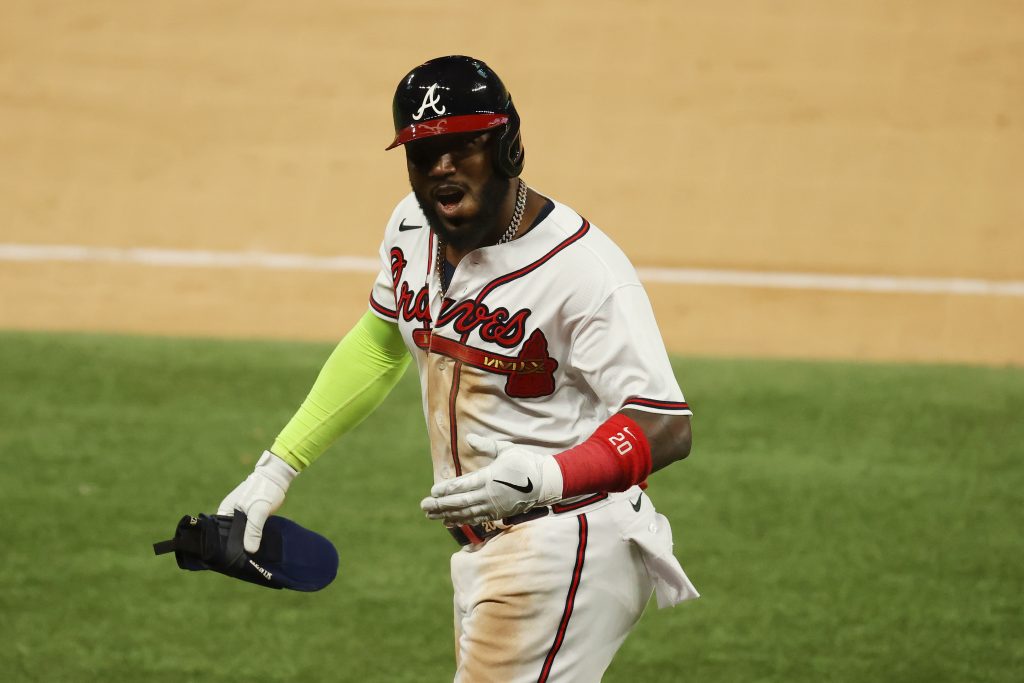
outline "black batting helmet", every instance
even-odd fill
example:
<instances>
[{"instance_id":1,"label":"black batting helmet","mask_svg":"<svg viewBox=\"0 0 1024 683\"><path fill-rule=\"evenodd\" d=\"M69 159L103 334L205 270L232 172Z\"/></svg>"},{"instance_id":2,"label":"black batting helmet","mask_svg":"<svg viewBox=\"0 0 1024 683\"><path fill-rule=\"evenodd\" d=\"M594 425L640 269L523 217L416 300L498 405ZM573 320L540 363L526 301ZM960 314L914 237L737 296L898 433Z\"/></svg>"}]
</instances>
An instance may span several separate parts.
<instances>
[{"instance_id":1,"label":"black batting helmet","mask_svg":"<svg viewBox=\"0 0 1024 683\"><path fill-rule=\"evenodd\" d=\"M520 120L509 94L499 77L482 61L470 57L454 55L430 60L412 70L401 80L394 95L393 112L396 135L388 149L410 142L437 135L498 129L496 163L499 172L508 177L517 177L523 169L525 155L520 134Z\"/></svg>"}]
</instances>

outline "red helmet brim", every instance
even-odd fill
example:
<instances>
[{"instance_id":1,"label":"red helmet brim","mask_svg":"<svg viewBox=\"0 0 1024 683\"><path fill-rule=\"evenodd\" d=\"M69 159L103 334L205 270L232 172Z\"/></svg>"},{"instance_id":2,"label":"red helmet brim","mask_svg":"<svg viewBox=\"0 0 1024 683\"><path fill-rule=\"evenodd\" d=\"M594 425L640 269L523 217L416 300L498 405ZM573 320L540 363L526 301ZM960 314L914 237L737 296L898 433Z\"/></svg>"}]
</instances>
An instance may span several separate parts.
<instances>
[{"instance_id":1,"label":"red helmet brim","mask_svg":"<svg viewBox=\"0 0 1024 683\"><path fill-rule=\"evenodd\" d=\"M392 142L385 150L389 150L409 142L439 135L488 130L507 123L509 119L509 115L497 113L452 116L434 119L410 125L399 131Z\"/></svg>"}]
</instances>

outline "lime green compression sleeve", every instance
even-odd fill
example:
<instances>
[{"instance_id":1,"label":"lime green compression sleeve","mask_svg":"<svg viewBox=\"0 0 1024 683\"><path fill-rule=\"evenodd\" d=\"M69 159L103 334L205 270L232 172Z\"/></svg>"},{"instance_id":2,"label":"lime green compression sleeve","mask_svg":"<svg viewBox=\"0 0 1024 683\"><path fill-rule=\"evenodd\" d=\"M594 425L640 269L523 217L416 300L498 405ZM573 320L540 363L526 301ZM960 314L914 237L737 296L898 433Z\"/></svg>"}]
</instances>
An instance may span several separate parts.
<instances>
[{"instance_id":1,"label":"lime green compression sleeve","mask_svg":"<svg viewBox=\"0 0 1024 683\"><path fill-rule=\"evenodd\" d=\"M334 440L357 425L380 405L397 383L411 359L397 325L382 320L368 311L341 341L326 362L304 402L275 440L271 451L300 472L321 455Z\"/></svg>"}]
</instances>

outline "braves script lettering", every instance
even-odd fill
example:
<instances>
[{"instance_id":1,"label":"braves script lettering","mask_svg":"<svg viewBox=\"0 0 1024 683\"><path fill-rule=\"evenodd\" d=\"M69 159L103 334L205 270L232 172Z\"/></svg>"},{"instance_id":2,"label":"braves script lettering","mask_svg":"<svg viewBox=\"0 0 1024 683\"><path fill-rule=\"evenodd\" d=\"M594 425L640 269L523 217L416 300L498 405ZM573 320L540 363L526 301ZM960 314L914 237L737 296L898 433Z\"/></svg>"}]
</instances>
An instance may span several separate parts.
<instances>
[{"instance_id":1,"label":"braves script lettering","mask_svg":"<svg viewBox=\"0 0 1024 683\"><path fill-rule=\"evenodd\" d=\"M505 393L514 398L536 398L551 395L554 391L554 372L559 364L549 355L546 337L539 329L535 329L515 357L505 356L477 349L462 342L431 335L432 320L429 305L430 297L428 285L414 291L403 277L408 262L400 248L394 246L390 251L391 272L398 313L406 323L416 321L424 324L424 328L413 331L413 340L417 347L432 353L441 353L488 372L506 376ZM498 307L492 310L484 303L471 299L459 302L449 299L444 299L436 328L450 325L457 334L466 336L476 330L482 340L506 348L519 346L525 337L526 323L532 312L528 307L511 314L506 307Z\"/></svg>"},{"instance_id":2,"label":"braves script lettering","mask_svg":"<svg viewBox=\"0 0 1024 683\"><path fill-rule=\"evenodd\" d=\"M400 280L407 264L403 251L397 247L393 247L390 251L391 274L392 276L393 288L395 288Z\"/></svg>"},{"instance_id":3,"label":"braves script lettering","mask_svg":"<svg viewBox=\"0 0 1024 683\"><path fill-rule=\"evenodd\" d=\"M400 290L396 299L402 316L405 321L409 321L416 320L422 322L430 322L431 318L429 310L429 293L428 288L424 285L415 295L406 282L402 282Z\"/></svg>"},{"instance_id":4,"label":"braves script lettering","mask_svg":"<svg viewBox=\"0 0 1024 683\"><path fill-rule=\"evenodd\" d=\"M452 300L446 298L436 325L439 328L451 323L454 330L460 334L468 334L477 329L482 340L497 344L505 348L512 348L521 343L525 335L526 322L531 313L530 309L522 309L513 314L503 307L499 307L491 311L487 305L471 299L456 303Z\"/></svg>"},{"instance_id":5,"label":"braves script lettering","mask_svg":"<svg viewBox=\"0 0 1024 683\"><path fill-rule=\"evenodd\" d=\"M397 247L393 247L390 252L391 264L391 270L397 305L400 313L405 321L431 322L429 308L429 289L424 285L418 292L414 292L402 278L407 262L401 249Z\"/></svg>"},{"instance_id":6,"label":"braves script lettering","mask_svg":"<svg viewBox=\"0 0 1024 683\"><path fill-rule=\"evenodd\" d=\"M445 299L436 327L452 324L454 330L462 336L477 330L482 341L494 343L504 348L517 347L525 339L526 323L532 311L526 307L512 314L506 307L498 307L492 310L485 304L470 299L456 303L450 299ZM403 251L397 247L393 247L390 252L392 276L396 299L400 314L405 321L431 322L428 287L424 285L418 290L413 290L403 278L404 271L407 264Z\"/></svg>"}]
</instances>

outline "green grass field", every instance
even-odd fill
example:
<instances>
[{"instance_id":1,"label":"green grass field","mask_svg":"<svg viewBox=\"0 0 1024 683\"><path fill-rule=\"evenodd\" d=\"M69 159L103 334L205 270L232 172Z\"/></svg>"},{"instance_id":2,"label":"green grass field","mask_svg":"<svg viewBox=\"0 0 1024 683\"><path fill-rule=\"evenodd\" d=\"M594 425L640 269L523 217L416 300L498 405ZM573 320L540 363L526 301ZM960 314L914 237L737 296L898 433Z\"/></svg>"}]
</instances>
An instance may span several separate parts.
<instances>
[{"instance_id":1,"label":"green grass field","mask_svg":"<svg viewBox=\"0 0 1024 683\"><path fill-rule=\"evenodd\" d=\"M212 574L181 572L169 557L153 557L151 543L169 536L182 513L213 512L218 502L245 475L302 398L330 349L326 345L0 333L0 428L2 524L0 528L0 679L7 681L203 681L445 681L454 671L447 558L455 547L447 533L422 517L416 504L429 488L430 469L415 377L409 373L385 405L297 480L281 513L325 534L338 546L343 564L337 582L317 595L270 591ZM675 368L695 412L693 456L652 477L650 494L675 528L677 554L704 597L671 610L649 609L604 680L635 682L858 681L1024 681L1024 370L684 359Z\"/></svg>"}]
</instances>

